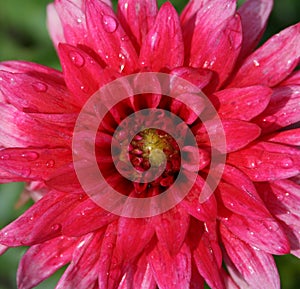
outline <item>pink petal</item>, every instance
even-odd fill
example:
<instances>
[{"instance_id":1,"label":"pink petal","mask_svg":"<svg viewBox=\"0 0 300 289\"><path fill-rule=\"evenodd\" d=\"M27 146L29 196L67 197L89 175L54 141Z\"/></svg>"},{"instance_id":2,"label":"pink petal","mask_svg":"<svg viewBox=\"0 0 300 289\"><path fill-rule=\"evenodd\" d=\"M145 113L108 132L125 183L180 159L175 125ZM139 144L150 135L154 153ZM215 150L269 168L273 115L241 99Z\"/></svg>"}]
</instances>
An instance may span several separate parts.
<instances>
[{"instance_id":1,"label":"pink petal","mask_svg":"<svg viewBox=\"0 0 300 289\"><path fill-rule=\"evenodd\" d=\"M262 200L254 195L247 191L242 190L232 185L223 182L219 182L218 189L220 191L220 195L225 206L226 207L233 212L244 216L248 216L251 218L267 218L271 216L264 204Z\"/></svg>"},{"instance_id":2,"label":"pink petal","mask_svg":"<svg viewBox=\"0 0 300 289\"><path fill-rule=\"evenodd\" d=\"M156 287L156 283L153 276L150 264L147 260L146 254L143 254L139 259L137 263L136 270L134 273L133 282L132 287L128 287L128 289L141 289L139 288L148 289L155 289Z\"/></svg>"},{"instance_id":3,"label":"pink petal","mask_svg":"<svg viewBox=\"0 0 300 289\"><path fill-rule=\"evenodd\" d=\"M259 137L261 129L255 124L249 122L237 120L222 119L222 128L225 134L226 138L226 152L232 152L238 150L246 146L253 141ZM214 123L209 127L211 132L209 136L206 129L203 125L199 128L196 134L196 139L199 145L205 144L209 146L211 137L217 139L215 140L220 140L218 124Z\"/></svg>"},{"instance_id":4,"label":"pink petal","mask_svg":"<svg viewBox=\"0 0 300 289\"><path fill-rule=\"evenodd\" d=\"M268 106L264 112L261 115L254 119L255 123L261 126L264 133L271 132L277 130L281 128L300 121L300 86L299 85L295 86L288 86L280 87L275 89Z\"/></svg>"},{"instance_id":5,"label":"pink petal","mask_svg":"<svg viewBox=\"0 0 300 289\"><path fill-rule=\"evenodd\" d=\"M192 271L191 276L190 289L204 289L204 280L201 275L200 275L196 266L194 262L194 260L192 260Z\"/></svg>"},{"instance_id":6,"label":"pink petal","mask_svg":"<svg viewBox=\"0 0 300 289\"><path fill-rule=\"evenodd\" d=\"M220 267L218 266L216 258L208 237L208 234L203 234L199 243L194 253L194 259L199 272L211 288L226 289L224 284L223 279L220 273Z\"/></svg>"},{"instance_id":7,"label":"pink petal","mask_svg":"<svg viewBox=\"0 0 300 289\"><path fill-rule=\"evenodd\" d=\"M276 265L272 256L258 249L252 247L240 240L228 230L227 230L225 226L221 225L221 234L224 245L228 255L235 266L240 273L250 286L251 288L266 289L264 288L276 289L280 289L280 282Z\"/></svg>"},{"instance_id":8,"label":"pink petal","mask_svg":"<svg viewBox=\"0 0 300 289\"><path fill-rule=\"evenodd\" d=\"M282 82L281 81L280 86L298 85L299 85L300 81L300 71L298 70L297 70L295 71L286 79Z\"/></svg>"},{"instance_id":9,"label":"pink petal","mask_svg":"<svg viewBox=\"0 0 300 289\"><path fill-rule=\"evenodd\" d=\"M112 289L117 288L120 283L122 275L124 274L123 269L123 262L120 256L115 247L117 234L117 223L115 222L108 226L105 233L105 237L103 240L101 248L100 256L98 257L101 262L98 267L98 273L99 271L98 280L99 288Z\"/></svg>"},{"instance_id":10,"label":"pink petal","mask_svg":"<svg viewBox=\"0 0 300 289\"><path fill-rule=\"evenodd\" d=\"M54 113L61 112L68 110L69 112L77 110L79 106L74 97L67 89L63 75L60 71L41 65L29 62L21 61L8 61L0 63L0 72L1 76L0 81L3 94L7 100L18 108L31 112L49 112L53 111ZM6 81L2 82L1 79Z\"/></svg>"},{"instance_id":11,"label":"pink petal","mask_svg":"<svg viewBox=\"0 0 300 289\"><path fill-rule=\"evenodd\" d=\"M10 248L4 245L0 244L0 256L6 252L6 251Z\"/></svg>"},{"instance_id":12,"label":"pink petal","mask_svg":"<svg viewBox=\"0 0 300 289\"><path fill-rule=\"evenodd\" d=\"M249 194L250 197L257 200L260 200L260 196L257 192L253 183L246 174L234 167L229 165L230 164L226 164L226 165L223 172L222 179L226 182L241 190L245 191L243 192Z\"/></svg>"},{"instance_id":13,"label":"pink petal","mask_svg":"<svg viewBox=\"0 0 300 289\"><path fill-rule=\"evenodd\" d=\"M170 73L180 78L187 80L187 81L201 89L205 87L209 84L213 74L211 70L205 69L200 69L189 67L180 67L173 69ZM178 93L179 84L178 86L174 86L176 87L176 91L173 92L172 95Z\"/></svg>"},{"instance_id":14,"label":"pink petal","mask_svg":"<svg viewBox=\"0 0 300 289\"><path fill-rule=\"evenodd\" d=\"M76 243L77 239L73 238L59 237L40 244L32 246L25 254L22 258L18 269L17 278L18 288L22 289L26 289L32 288L36 286L44 280L50 276L60 268L68 263L72 258L73 252L77 242Z\"/></svg>"},{"instance_id":15,"label":"pink petal","mask_svg":"<svg viewBox=\"0 0 300 289\"><path fill-rule=\"evenodd\" d=\"M191 253L189 248L185 243L181 248L179 252L174 256L170 256L168 251L162 246L158 243L156 247L149 253L148 258L150 264L152 269L153 275L160 289L166 289L189 288L190 281L191 277Z\"/></svg>"},{"instance_id":16,"label":"pink petal","mask_svg":"<svg viewBox=\"0 0 300 289\"><path fill-rule=\"evenodd\" d=\"M64 44L60 44L58 48L66 83L69 89L73 94L78 104L82 106L91 95L97 91L100 87L109 82L113 80L114 73L110 72L106 69L103 69L97 61L91 56L82 50L76 47L70 45Z\"/></svg>"},{"instance_id":17,"label":"pink petal","mask_svg":"<svg viewBox=\"0 0 300 289\"><path fill-rule=\"evenodd\" d=\"M64 34L62 23L53 3L47 5L47 27L52 40L55 47L57 49L59 43L63 42L67 42L66 41Z\"/></svg>"},{"instance_id":18,"label":"pink petal","mask_svg":"<svg viewBox=\"0 0 300 289\"><path fill-rule=\"evenodd\" d=\"M30 149L11 148L7 149L0 150L0 163L3 170L10 174L10 176L15 178L15 181L34 180L46 180L50 178L59 167L70 164L72 161L72 154L71 150L67 149L60 148L54 149L36 149L34 148Z\"/></svg>"},{"instance_id":19,"label":"pink petal","mask_svg":"<svg viewBox=\"0 0 300 289\"><path fill-rule=\"evenodd\" d=\"M224 270L223 269L222 274L226 288L227 289L239 289L244 287L239 287L238 286L229 274ZM247 289L246 288L246 287L243 288Z\"/></svg>"},{"instance_id":20,"label":"pink petal","mask_svg":"<svg viewBox=\"0 0 300 289\"><path fill-rule=\"evenodd\" d=\"M73 253L73 258L70 264L57 284L56 289L62 289L85 288L91 288L98 279L98 267L101 262L100 256L100 250L102 243L103 236L103 232L97 232L88 234L81 239Z\"/></svg>"},{"instance_id":21,"label":"pink petal","mask_svg":"<svg viewBox=\"0 0 300 289\"><path fill-rule=\"evenodd\" d=\"M300 258L300 226L298 225L287 225L284 223L282 223L282 225L289 240L291 248L290 253L291 254L292 254L298 258Z\"/></svg>"},{"instance_id":22,"label":"pink petal","mask_svg":"<svg viewBox=\"0 0 300 289\"><path fill-rule=\"evenodd\" d=\"M269 181L279 179L283 179L295 176L300 173L300 152L298 149L278 144L266 142L260 142L239 151L229 154L227 159L228 163L237 167L249 176L252 181Z\"/></svg>"},{"instance_id":23,"label":"pink petal","mask_svg":"<svg viewBox=\"0 0 300 289\"><path fill-rule=\"evenodd\" d=\"M271 142L286 144L296 146L300 146L300 128L296 128L298 129L293 129L285 131L279 132L279 133L277 132L272 135L267 137L267 140Z\"/></svg>"},{"instance_id":24,"label":"pink petal","mask_svg":"<svg viewBox=\"0 0 300 289\"><path fill-rule=\"evenodd\" d=\"M300 32L299 34L300 24L297 24L284 30L280 33L274 36L247 58L230 85L232 87L242 87L259 84L269 86L274 86L286 78L294 69L299 64L300 50Z\"/></svg>"},{"instance_id":25,"label":"pink petal","mask_svg":"<svg viewBox=\"0 0 300 289\"><path fill-rule=\"evenodd\" d=\"M207 68L216 72L218 76L218 80L219 82L218 87L220 87L229 76L234 66L239 53L242 41L242 37L241 26L240 18L236 15L224 21L224 23L221 23L219 27L212 31L207 40L207 42L199 47L193 43L191 50L190 65L194 67L200 67ZM201 42L204 40L197 36Z\"/></svg>"},{"instance_id":26,"label":"pink petal","mask_svg":"<svg viewBox=\"0 0 300 289\"><path fill-rule=\"evenodd\" d=\"M86 23L85 6L83 1L76 1L66 0L64 1L55 1L54 5L55 7L56 13L50 10L50 14L48 14L48 25L52 39L56 47L59 45L58 41L62 40L61 31L63 31L63 34L66 42L75 46L79 44L86 45L88 46L90 39L88 39L87 25ZM59 33L59 39L56 34L56 33ZM59 17L59 21L57 18L57 13ZM56 31L53 29L57 29Z\"/></svg>"},{"instance_id":27,"label":"pink petal","mask_svg":"<svg viewBox=\"0 0 300 289\"><path fill-rule=\"evenodd\" d=\"M272 9L273 5L273 0L247 0L238 10L238 12L241 17L242 22L243 42L242 47L239 58L242 59L249 55L254 49L258 44L265 30L268 18Z\"/></svg>"},{"instance_id":28,"label":"pink petal","mask_svg":"<svg viewBox=\"0 0 300 289\"><path fill-rule=\"evenodd\" d=\"M149 68L154 71L159 71L164 68L171 69L183 65L184 57L184 48L180 24L178 14L172 5L168 2L163 4L158 13L154 25L148 34L143 44L142 44L139 61L141 66Z\"/></svg>"},{"instance_id":29,"label":"pink petal","mask_svg":"<svg viewBox=\"0 0 300 289\"><path fill-rule=\"evenodd\" d=\"M263 86L249 86L251 87L239 88L231 88L219 91L214 94L212 100L218 110L220 117L232 119L237 119L246 121L250 120L265 110L270 100L272 92L270 88Z\"/></svg>"},{"instance_id":30,"label":"pink petal","mask_svg":"<svg viewBox=\"0 0 300 289\"><path fill-rule=\"evenodd\" d=\"M167 248L171 255L177 254L181 247L185 239L186 235L189 225L189 216L184 209L178 206L156 217L155 218L155 227L157 236L159 243Z\"/></svg>"},{"instance_id":31,"label":"pink petal","mask_svg":"<svg viewBox=\"0 0 300 289\"><path fill-rule=\"evenodd\" d=\"M151 240L155 232L152 224L150 219L141 219L127 218L123 217L119 218L118 227L118 237L116 242L116 246L118 250L124 259L128 260L133 259L142 252L145 247Z\"/></svg>"},{"instance_id":32,"label":"pink petal","mask_svg":"<svg viewBox=\"0 0 300 289\"><path fill-rule=\"evenodd\" d=\"M236 8L236 1L230 0L225 0L221 2L217 0L191 0L186 6L184 10L181 15L181 20L183 28L187 32L193 32L193 36L199 39L192 39L195 41L199 41L203 36L207 36L218 26L225 20L230 17L234 15ZM193 40L191 39L184 39L189 41Z\"/></svg>"},{"instance_id":33,"label":"pink petal","mask_svg":"<svg viewBox=\"0 0 300 289\"><path fill-rule=\"evenodd\" d=\"M76 194L69 194L57 192L50 192L36 203L21 216L16 220L2 229L0 232L0 243L9 246L33 245L44 242L61 235L62 224L65 220L66 215L76 203L80 201L80 197Z\"/></svg>"},{"instance_id":34,"label":"pink petal","mask_svg":"<svg viewBox=\"0 0 300 289\"><path fill-rule=\"evenodd\" d=\"M264 251L271 254L276 254L281 255L289 253L290 249L289 243L284 231L277 221L271 217L263 219L254 219L235 214L231 214L230 216L228 215L222 219L222 223L234 234L243 241Z\"/></svg>"},{"instance_id":35,"label":"pink petal","mask_svg":"<svg viewBox=\"0 0 300 289\"><path fill-rule=\"evenodd\" d=\"M300 204L300 186L293 182L289 180L279 180L274 182L270 183L257 184L257 187L264 199L268 207L272 214L282 221L291 226L295 225L300 227L300 214L299 210Z\"/></svg>"},{"instance_id":36,"label":"pink petal","mask_svg":"<svg viewBox=\"0 0 300 289\"><path fill-rule=\"evenodd\" d=\"M158 10L157 6L157 2L154 0L122 0L118 2L118 18L123 27L126 32L131 38L138 50L141 46L145 39L150 29L153 27Z\"/></svg>"},{"instance_id":37,"label":"pink petal","mask_svg":"<svg viewBox=\"0 0 300 289\"><path fill-rule=\"evenodd\" d=\"M112 9L101 1L88 0L86 4L86 13L89 36L93 41L92 46L102 59L102 60L106 62L108 66L119 72L131 73L137 70L137 54L130 40L126 38L127 37L123 29L117 19ZM122 40L125 36L125 41Z\"/></svg>"},{"instance_id":38,"label":"pink petal","mask_svg":"<svg viewBox=\"0 0 300 289\"><path fill-rule=\"evenodd\" d=\"M217 213L217 205L216 200L213 194L203 203L199 203L200 194L204 185L205 180L198 176L194 185L186 197L180 204L188 213L189 214L198 219L202 221L206 221L215 218Z\"/></svg>"},{"instance_id":39,"label":"pink petal","mask_svg":"<svg viewBox=\"0 0 300 289\"><path fill-rule=\"evenodd\" d=\"M62 228L62 234L68 236L81 236L93 231L97 230L103 227L116 220L118 216L104 210L100 207L92 200L89 198L85 198L80 193L78 197L80 201L70 210L65 218Z\"/></svg>"},{"instance_id":40,"label":"pink petal","mask_svg":"<svg viewBox=\"0 0 300 289\"><path fill-rule=\"evenodd\" d=\"M55 126L48 126L37 121L33 119L30 115L20 111L11 105L0 104L0 146L7 147L24 147L28 146L39 147L37 146L44 147L46 143L49 146L55 147L68 146L70 145L71 137L71 131L61 129L56 131Z\"/></svg>"},{"instance_id":41,"label":"pink petal","mask_svg":"<svg viewBox=\"0 0 300 289\"><path fill-rule=\"evenodd\" d=\"M78 109L65 100L72 98L64 85L52 81L51 77L47 78L44 76L40 75L40 78L34 77L27 74L18 74L0 71L1 89L3 95L7 102L13 105L22 111L27 112L50 113L60 113L76 111ZM61 96L65 96L65 98Z\"/></svg>"}]
</instances>

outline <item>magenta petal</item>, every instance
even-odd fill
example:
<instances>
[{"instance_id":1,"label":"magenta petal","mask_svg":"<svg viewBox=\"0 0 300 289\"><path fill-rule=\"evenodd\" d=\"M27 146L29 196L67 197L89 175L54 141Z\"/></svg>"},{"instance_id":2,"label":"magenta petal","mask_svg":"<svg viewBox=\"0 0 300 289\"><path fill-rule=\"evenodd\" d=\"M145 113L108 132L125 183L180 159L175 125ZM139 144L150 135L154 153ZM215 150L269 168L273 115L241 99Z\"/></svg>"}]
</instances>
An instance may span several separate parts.
<instances>
[{"instance_id":1,"label":"magenta petal","mask_svg":"<svg viewBox=\"0 0 300 289\"><path fill-rule=\"evenodd\" d=\"M212 100L215 105L216 106L221 117L232 119L237 119L241 120L248 121L263 112L269 103L272 92L270 88L263 86L249 86L251 87L239 88L231 88L223 90L217 92L213 94Z\"/></svg>"},{"instance_id":2,"label":"magenta petal","mask_svg":"<svg viewBox=\"0 0 300 289\"><path fill-rule=\"evenodd\" d=\"M266 288L271 289L280 289L280 282L277 269L272 255L266 253L256 248L252 247L240 240L222 225L220 226L222 238L226 251L236 268L244 278L250 286L251 288L264 289Z\"/></svg>"},{"instance_id":3,"label":"magenta petal","mask_svg":"<svg viewBox=\"0 0 300 289\"><path fill-rule=\"evenodd\" d=\"M178 206L164 213L159 216L155 217L155 226L157 237L159 242L167 248L171 255L177 254L181 247L185 239L189 225L189 216L185 210L182 207Z\"/></svg>"},{"instance_id":4,"label":"magenta petal","mask_svg":"<svg viewBox=\"0 0 300 289\"><path fill-rule=\"evenodd\" d=\"M82 198L83 195L79 194L78 198L81 201L77 203L68 214L65 218L62 229L62 234L68 236L81 236L86 234L92 231L97 230L103 227L116 220L118 216L104 210L100 207L92 200L89 198Z\"/></svg>"},{"instance_id":5,"label":"magenta petal","mask_svg":"<svg viewBox=\"0 0 300 289\"><path fill-rule=\"evenodd\" d=\"M72 208L76 202L80 201L78 194L69 194L57 192L50 192L36 203L21 216L16 220L5 227L0 232L0 243L9 246L17 246L38 244L61 235L62 224L65 222L66 215Z\"/></svg>"},{"instance_id":6,"label":"magenta petal","mask_svg":"<svg viewBox=\"0 0 300 289\"><path fill-rule=\"evenodd\" d=\"M56 131L53 126L48 126L44 125L38 121L34 120L30 115L25 113L18 110L12 105L0 104L0 146L5 147L25 147L29 146L36 147L44 147L45 143L49 146L55 147L68 146L70 145L71 137L71 132L61 129Z\"/></svg>"},{"instance_id":7,"label":"magenta petal","mask_svg":"<svg viewBox=\"0 0 300 289\"><path fill-rule=\"evenodd\" d=\"M137 70L137 55L133 45L131 43L117 19L112 9L101 1L88 0L86 4L86 11L88 31L93 43L90 44L108 66L119 72L131 73Z\"/></svg>"},{"instance_id":8,"label":"magenta petal","mask_svg":"<svg viewBox=\"0 0 300 289\"><path fill-rule=\"evenodd\" d=\"M50 33L56 47L59 45L58 41L64 40L63 39L61 34L61 30L63 30L63 35L66 41L62 41L76 46L78 44L88 45L89 43L88 35L87 31L86 16L84 10L84 1L76 1L66 0L64 1L55 1L54 5L56 12L50 10L48 16L48 26L50 29ZM57 15L59 16L59 20L57 19ZM56 31L53 29L57 29ZM59 26L62 25L62 27Z\"/></svg>"},{"instance_id":9,"label":"magenta petal","mask_svg":"<svg viewBox=\"0 0 300 289\"><path fill-rule=\"evenodd\" d=\"M230 215L222 219L222 223L234 234L243 241L264 251L271 254L276 254L281 255L289 253L290 249L289 242L282 228L276 220L270 217L263 219L254 219L235 214Z\"/></svg>"},{"instance_id":10,"label":"magenta petal","mask_svg":"<svg viewBox=\"0 0 300 289\"><path fill-rule=\"evenodd\" d=\"M223 182L219 182L218 189L220 191L220 195L225 206L226 207L233 212L244 216L248 216L251 218L257 218L257 219L270 217L271 216L264 204L262 200L249 192L238 188L232 185Z\"/></svg>"},{"instance_id":11,"label":"magenta petal","mask_svg":"<svg viewBox=\"0 0 300 289\"><path fill-rule=\"evenodd\" d=\"M115 289L120 284L122 275L123 267L123 263L122 259L120 255L116 249L117 226L117 222L109 224L105 232L105 237L102 243L100 254L98 257L100 261L98 267L98 280L99 288L111 289Z\"/></svg>"},{"instance_id":12,"label":"magenta petal","mask_svg":"<svg viewBox=\"0 0 300 289\"><path fill-rule=\"evenodd\" d=\"M194 253L194 259L199 272L211 288L222 289L226 289L221 274L220 267L218 266L216 258L208 237L207 234L203 234L199 243Z\"/></svg>"},{"instance_id":13,"label":"magenta petal","mask_svg":"<svg viewBox=\"0 0 300 289\"><path fill-rule=\"evenodd\" d=\"M243 121L235 120L231 120L224 119L222 122L223 128L225 132L226 140L226 149L228 153L231 152L238 150L244 147L259 137L261 130L257 125L252 123Z\"/></svg>"},{"instance_id":14,"label":"magenta petal","mask_svg":"<svg viewBox=\"0 0 300 289\"><path fill-rule=\"evenodd\" d=\"M99 63L88 54L82 50L76 47L70 45L64 44L60 44L58 48L59 48L59 53L60 59L62 63L63 70L66 83L70 91L72 92L77 103L82 106L91 95L95 92L103 85L113 80L113 73L108 73L108 71L102 68Z\"/></svg>"},{"instance_id":15,"label":"magenta petal","mask_svg":"<svg viewBox=\"0 0 300 289\"><path fill-rule=\"evenodd\" d=\"M300 128L296 128L298 129L293 129L285 131L275 133L270 136L267 137L267 140L271 142L286 144L296 146L300 146Z\"/></svg>"},{"instance_id":16,"label":"magenta petal","mask_svg":"<svg viewBox=\"0 0 300 289\"><path fill-rule=\"evenodd\" d=\"M66 264L72 259L73 251L77 243L77 239L73 238L59 237L40 244L32 246L25 254L22 258L19 265L17 277L18 288L27 289L34 287L53 274L53 273Z\"/></svg>"},{"instance_id":17,"label":"magenta petal","mask_svg":"<svg viewBox=\"0 0 300 289\"><path fill-rule=\"evenodd\" d=\"M239 70L237 74L231 83L229 87L242 87L259 84L269 86L274 86L286 78L294 69L299 64L300 50L300 32L299 34L300 24L297 24L284 30L280 33L274 36L247 58Z\"/></svg>"},{"instance_id":18,"label":"magenta petal","mask_svg":"<svg viewBox=\"0 0 300 289\"><path fill-rule=\"evenodd\" d=\"M0 244L0 256L5 253L8 249L10 247Z\"/></svg>"},{"instance_id":19,"label":"magenta petal","mask_svg":"<svg viewBox=\"0 0 300 289\"><path fill-rule=\"evenodd\" d=\"M173 69L171 72L172 75L175 75L180 78L184 79L201 89L208 85L209 84L213 74L211 70L205 69L200 69L189 67L180 67ZM176 91L174 91L175 95L178 91L179 85L178 86L174 86L176 87Z\"/></svg>"},{"instance_id":20,"label":"magenta petal","mask_svg":"<svg viewBox=\"0 0 300 289\"><path fill-rule=\"evenodd\" d=\"M117 250L118 250L124 259L128 260L133 259L142 252L145 247L151 240L155 232L152 224L151 223L151 219L143 219L127 218L123 217L119 219L118 226L118 237L116 243Z\"/></svg>"},{"instance_id":21,"label":"magenta petal","mask_svg":"<svg viewBox=\"0 0 300 289\"><path fill-rule=\"evenodd\" d=\"M193 67L200 67L207 68L214 71L218 74L218 87L220 87L228 77L233 69L241 47L242 39L241 26L240 19L237 15L226 20L217 27L211 33L208 37L206 45L202 43L202 49L194 44L191 48L190 65Z\"/></svg>"},{"instance_id":22,"label":"magenta petal","mask_svg":"<svg viewBox=\"0 0 300 289\"><path fill-rule=\"evenodd\" d=\"M155 289L156 287L156 283L154 279L150 264L149 263L146 254L143 254L143 255L139 257L134 274L132 287L128 286L128 289L141 289L139 288L148 289Z\"/></svg>"},{"instance_id":23,"label":"magenta petal","mask_svg":"<svg viewBox=\"0 0 300 289\"><path fill-rule=\"evenodd\" d=\"M300 121L300 85L296 85L292 86L286 86L275 88L269 104L266 109L261 115L254 119L254 122L261 126L263 133L272 132L281 128Z\"/></svg>"},{"instance_id":24,"label":"magenta petal","mask_svg":"<svg viewBox=\"0 0 300 289\"><path fill-rule=\"evenodd\" d=\"M70 264L57 284L56 289L62 289L85 288L93 288L94 284L98 278L98 268L101 261L100 256L100 250L102 243L103 236L103 232L97 232L88 234L79 240L77 247L74 251L73 258Z\"/></svg>"},{"instance_id":25,"label":"magenta petal","mask_svg":"<svg viewBox=\"0 0 300 289\"><path fill-rule=\"evenodd\" d=\"M71 150L67 149L38 149L34 148L30 149L10 148L6 149L0 150L0 166L13 178L15 178L15 181L36 180L48 180L61 166L68 165L72 162L72 155ZM2 177L0 173L0 178Z\"/></svg>"},{"instance_id":26,"label":"magenta petal","mask_svg":"<svg viewBox=\"0 0 300 289\"><path fill-rule=\"evenodd\" d=\"M280 83L280 86L298 85L299 85L300 81L300 70L297 70L295 71L286 79L284 81Z\"/></svg>"},{"instance_id":27,"label":"magenta petal","mask_svg":"<svg viewBox=\"0 0 300 289\"><path fill-rule=\"evenodd\" d=\"M158 10L157 6L157 2L154 0L122 0L118 2L118 17L123 27L126 32L131 38L136 45L139 50L147 35L150 29L153 27Z\"/></svg>"},{"instance_id":28,"label":"magenta petal","mask_svg":"<svg viewBox=\"0 0 300 289\"><path fill-rule=\"evenodd\" d=\"M279 180L271 183L267 183L257 184L257 188L263 197L268 207L272 214L285 223L291 227L295 225L300 227L300 214L299 210L300 204L300 186L297 184L289 180Z\"/></svg>"},{"instance_id":29,"label":"magenta petal","mask_svg":"<svg viewBox=\"0 0 300 289\"><path fill-rule=\"evenodd\" d=\"M65 39L63 27L59 16L54 4L52 3L47 5L47 27L55 48L57 49L59 43L64 42L66 42L66 39Z\"/></svg>"},{"instance_id":30,"label":"magenta petal","mask_svg":"<svg viewBox=\"0 0 300 289\"><path fill-rule=\"evenodd\" d=\"M295 176L300 173L300 152L298 149L283 145L267 142L260 142L242 150L228 154L228 163L237 167L245 173L254 181L269 181L279 179L283 179Z\"/></svg>"},{"instance_id":31,"label":"magenta petal","mask_svg":"<svg viewBox=\"0 0 300 289\"><path fill-rule=\"evenodd\" d=\"M200 203L199 198L200 198L200 194L202 191L203 185L204 187L205 180L198 176L194 185L186 197L180 204L190 215L202 221L207 221L215 218L217 214L217 205L215 197L213 194L203 203Z\"/></svg>"},{"instance_id":32,"label":"magenta petal","mask_svg":"<svg viewBox=\"0 0 300 289\"><path fill-rule=\"evenodd\" d=\"M158 243L156 247L148 254L148 259L152 269L153 275L160 289L168 289L189 288L190 281L191 277L191 253L189 248L185 243L181 248L179 252L174 256L170 256L168 251L162 246Z\"/></svg>"},{"instance_id":33,"label":"magenta petal","mask_svg":"<svg viewBox=\"0 0 300 289\"><path fill-rule=\"evenodd\" d=\"M239 58L242 59L249 55L254 49L258 44L265 30L268 18L272 9L273 5L273 0L247 0L238 10L238 12L241 17L242 24L243 40L242 48L240 54Z\"/></svg>"},{"instance_id":34,"label":"magenta petal","mask_svg":"<svg viewBox=\"0 0 300 289\"><path fill-rule=\"evenodd\" d=\"M142 44L139 61L141 66L149 68L154 71L159 71L164 68L171 69L183 65L184 59L184 48L181 29L178 15L174 7L168 2L163 4L158 13L154 25L148 34L143 44Z\"/></svg>"}]
</instances>

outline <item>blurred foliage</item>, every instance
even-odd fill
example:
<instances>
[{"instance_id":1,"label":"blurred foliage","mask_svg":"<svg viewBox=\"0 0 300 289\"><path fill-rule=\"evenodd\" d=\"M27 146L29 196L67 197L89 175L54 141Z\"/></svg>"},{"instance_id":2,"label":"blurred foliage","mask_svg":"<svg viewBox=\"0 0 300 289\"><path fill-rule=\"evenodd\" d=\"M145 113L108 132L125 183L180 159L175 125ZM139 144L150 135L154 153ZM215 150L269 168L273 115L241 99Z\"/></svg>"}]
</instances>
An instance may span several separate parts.
<instances>
[{"instance_id":1,"label":"blurred foliage","mask_svg":"<svg viewBox=\"0 0 300 289\"><path fill-rule=\"evenodd\" d=\"M18 0L0 0L0 61L9 60L26 60L41 63L56 68L60 67L56 54L49 37L47 33L46 24L46 5L53 1L47 0L28 0L24 1ZM264 40L288 26L298 22L300 14L300 0L275 0L274 7L264 39ZM23 186L19 184L0 185L0 227L2 227L18 217L26 208L16 209L15 204L18 199ZM15 278L18 263L26 248L17 248L9 250L0 258L0 289L16 289L16 284ZM296 258L292 256L275 257L276 258L282 281L282 289L300 289L300 261ZM62 273L62 269L59 272L35 288L44 289L50 289L54 288L57 281ZM175 0L171 1L178 11L181 11L187 0ZM159 0L159 5L166 1ZM245 1L238 1L239 4Z\"/></svg>"}]
</instances>

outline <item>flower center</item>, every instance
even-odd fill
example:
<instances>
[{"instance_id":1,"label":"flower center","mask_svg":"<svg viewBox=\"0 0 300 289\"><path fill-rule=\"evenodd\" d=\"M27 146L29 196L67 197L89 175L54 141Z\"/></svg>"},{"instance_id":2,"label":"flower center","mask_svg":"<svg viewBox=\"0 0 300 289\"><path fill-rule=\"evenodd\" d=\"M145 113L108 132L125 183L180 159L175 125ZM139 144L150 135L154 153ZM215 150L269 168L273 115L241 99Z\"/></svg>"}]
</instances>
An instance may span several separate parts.
<instances>
[{"instance_id":1,"label":"flower center","mask_svg":"<svg viewBox=\"0 0 300 289\"><path fill-rule=\"evenodd\" d=\"M148 170L151 166L158 167L165 165L165 169L161 176L155 181L151 183L153 185L154 183L159 184L165 187L171 185L173 182L177 172L180 170L180 151L178 145L172 136L165 132L161 130L149 128L138 133L133 139L130 144L130 150L129 154L131 162L136 169L140 171L144 171Z\"/></svg>"}]
</instances>

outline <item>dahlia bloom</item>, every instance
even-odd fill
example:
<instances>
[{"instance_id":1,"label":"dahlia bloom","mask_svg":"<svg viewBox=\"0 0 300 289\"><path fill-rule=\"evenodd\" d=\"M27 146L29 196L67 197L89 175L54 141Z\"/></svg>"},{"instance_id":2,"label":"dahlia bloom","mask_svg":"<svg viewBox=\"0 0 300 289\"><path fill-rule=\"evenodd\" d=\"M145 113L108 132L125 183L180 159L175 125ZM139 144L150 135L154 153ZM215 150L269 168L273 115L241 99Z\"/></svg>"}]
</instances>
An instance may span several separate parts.
<instances>
[{"instance_id":1,"label":"dahlia bloom","mask_svg":"<svg viewBox=\"0 0 300 289\"><path fill-rule=\"evenodd\" d=\"M273 255L292 254L300 258L300 152L298 148L300 144L300 72L294 69L299 65L300 49L300 23L285 29L255 50L264 31L272 6L272 0L248 0L237 10L235 0L190 0L179 17L171 3L165 3L159 10L155 0L119 0L116 15L109 0L57 0L48 6L48 24L50 33L61 62L63 72L32 63L17 61L8 61L0 64L1 135L0 140L0 178L2 183L18 181L26 182L26 195L37 201L24 214L0 231L0 252L4 253L9 247L29 246L19 265L17 280L19 289L33 288L63 266L69 265L55 288L151 289L204 288L205 281L211 288L280 288L280 282ZM223 173L213 194L200 203L199 197L209 171L213 150L205 127L190 107L176 99L153 93L125 99L110 110L99 127L95 142L96 157L101 170L109 185L124 195L140 199L161 194L176 181L183 160L189 169L196 171L196 178L187 195L175 206L158 215L142 218L131 218L109 212L94 202L82 187L77 177L72 155L73 132L79 114L92 95L105 85L124 76L141 72L161 72L184 79L203 91L218 112L226 139L226 151L218 152L227 158ZM153 166L158 168L164 163L164 170L160 177L150 182L144 182L138 177L132 180L125 179L114 165L110 150L113 133L127 116L143 109L163 109L179 116L195 136L199 158L193 163L195 151L186 145L181 151L176 137L185 134L179 127L175 136L165 133L169 125L162 115L161 130L147 127L135 135L129 146L129 158L136 171L144 173ZM118 160L119 170L125 164L122 151Z\"/></svg>"}]
</instances>

